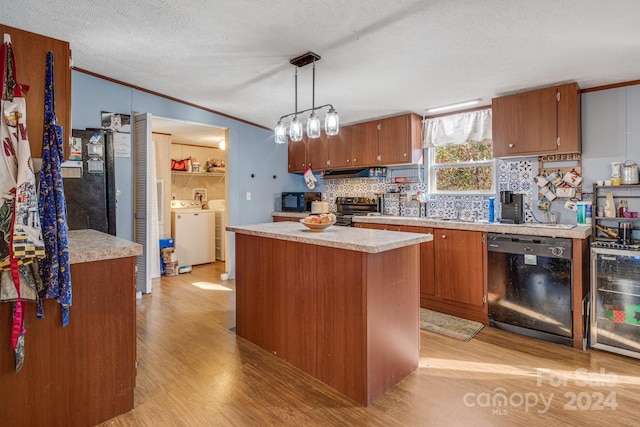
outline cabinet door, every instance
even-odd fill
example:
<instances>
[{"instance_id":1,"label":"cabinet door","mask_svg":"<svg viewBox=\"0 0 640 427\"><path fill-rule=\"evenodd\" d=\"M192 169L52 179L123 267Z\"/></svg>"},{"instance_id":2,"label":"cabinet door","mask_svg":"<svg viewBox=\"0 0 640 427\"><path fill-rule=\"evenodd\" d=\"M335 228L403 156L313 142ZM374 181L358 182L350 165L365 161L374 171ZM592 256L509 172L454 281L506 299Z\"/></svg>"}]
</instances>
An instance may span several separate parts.
<instances>
[{"instance_id":1,"label":"cabinet door","mask_svg":"<svg viewBox=\"0 0 640 427\"><path fill-rule=\"evenodd\" d=\"M484 304L483 300L485 283L484 263L485 245L482 232L444 229L434 229L434 269L435 291L436 296L446 301L466 304L482 308Z\"/></svg>"},{"instance_id":2,"label":"cabinet door","mask_svg":"<svg viewBox=\"0 0 640 427\"><path fill-rule=\"evenodd\" d=\"M435 295L434 268L434 241L430 241L420 244L420 292L421 296L429 296L433 297ZM434 229L429 227L402 226L400 231L402 231L429 234L433 234Z\"/></svg>"},{"instance_id":3,"label":"cabinet door","mask_svg":"<svg viewBox=\"0 0 640 427\"><path fill-rule=\"evenodd\" d=\"M492 99L493 157L506 157L519 155L553 153L558 152L557 137L557 87L552 87Z\"/></svg>"},{"instance_id":4,"label":"cabinet door","mask_svg":"<svg viewBox=\"0 0 640 427\"><path fill-rule=\"evenodd\" d=\"M16 70L19 83L31 86L27 95L27 105L28 109L27 124L32 158L42 158L43 125L44 121L44 103L46 60L46 52L53 51L54 57L54 74L56 115L59 123L63 128L63 141L66 141L71 134L71 70L70 65L71 53L69 43L0 24L0 33L10 35L16 61Z\"/></svg>"},{"instance_id":5,"label":"cabinet door","mask_svg":"<svg viewBox=\"0 0 640 427\"><path fill-rule=\"evenodd\" d=\"M378 163L385 165L407 163L411 160L410 127L409 116L405 115L381 120L378 123L379 134L378 147L380 156Z\"/></svg>"},{"instance_id":6,"label":"cabinet door","mask_svg":"<svg viewBox=\"0 0 640 427\"><path fill-rule=\"evenodd\" d=\"M377 160L378 152L378 135L377 122L367 122L351 126L350 136L351 138L352 167L364 167L378 164Z\"/></svg>"},{"instance_id":7,"label":"cabinet door","mask_svg":"<svg viewBox=\"0 0 640 427\"><path fill-rule=\"evenodd\" d=\"M558 111L557 115L558 117L557 129L559 141L558 151L562 153L581 153L582 149L581 134L581 99L580 90L576 82L556 87L560 98L557 105Z\"/></svg>"},{"instance_id":8,"label":"cabinet door","mask_svg":"<svg viewBox=\"0 0 640 427\"><path fill-rule=\"evenodd\" d=\"M289 140L288 147L288 170L290 173L299 172L303 172L306 168L306 143L304 139L303 140L296 142Z\"/></svg>"},{"instance_id":9,"label":"cabinet door","mask_svg":"<svg viewBox=\"0 0 640 427\"><path fill-rule=\"evenodd\" d=\"M306 165L314 170L323 170L327 169L328 155L328 141L326 136L323 132L321 136L322 137L313 139L306 137L302 139L306 142Z\"/></svg>"},{"instance_id":10,"label":"cabinet door","mask_svg":"<svg viewBox=\"0 0 640 427\"><path fill-rule=\"evenodd\" d=\"M323 133L321 137L325 139L327 143L328 158L327 163L327 169L342 168L347 168L351 166L351 150L350 127L345 127L340 129L339 134L334 136L328 136Z\"/></svg>"}]
</instances>

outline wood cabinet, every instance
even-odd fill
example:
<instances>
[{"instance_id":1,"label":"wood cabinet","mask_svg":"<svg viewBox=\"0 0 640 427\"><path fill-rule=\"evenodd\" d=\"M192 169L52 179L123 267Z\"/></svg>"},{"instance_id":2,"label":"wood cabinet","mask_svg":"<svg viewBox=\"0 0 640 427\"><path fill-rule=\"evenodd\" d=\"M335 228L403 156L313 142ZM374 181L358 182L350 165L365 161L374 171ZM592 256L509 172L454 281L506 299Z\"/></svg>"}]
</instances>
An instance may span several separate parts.
<instances>
[{"instance_id":1,"label":"wood cabinet","mask_svg":"<svg viewBox=\"0 0 640 427\"><path fill-rule=\"evenodd\" d=\"M401 231L433 234L434 238L432 242L428 242L420 244L420 303L421 307L488 324L486 297L487 270L486 253L486 233L478 231L454 230L449 229L372 223L355 223L356 227L369 228L394 231Z\"/></svg>"},{"instance_id":2,"label":"wood cabinet","mask_svg":"<svg viewBox=\"0 0 640 427\"><path fill-rule=\"evenodd\" d=\"M351 127L352 166L365 166L408 164L422 162L422 125L420 116L413 114L402 115L358 124Z\"/></svg>"},{"instance_id":3,"label":"wood cabinet","mask_svg":"<svg viewBox=\"0 0 640 427\"><path fill-rule=\"evenodd\" d=\"M580 90L576 83L562 85L495 98L492 101L493 157L506 157L566 153L581 153L581 123Z\"/></svg>"},{"instance_id":4,"label":"wood cabinet","mask_svg":"<svg viewBox=\"0 0 640 427\"><path fill-rule=\"evenodd\" d=\"M376 253L369 253L245 234L236 232L236 316L237 334L327 384L361 404L368 405L418 367L419 351L419 317L417 309L406 309L418 306L418 246L413 245ZM403 265L401 269L389 268L389 265Z\"/></svg>"},{"instance_id":5,"label":"wood cabinet","mask_svg":"<svg viewBox=\"0 0 640 427\"><path fill-rule=\"evenodd\" d=\"M315 171L319 171L327 169L328 153L328 137L323 132L319 138L312 139L305 136L304 138L306 150L306 167L312 168Z\"/></svg>"},{"instance_id":6,"label":"wood cabinet","mask_svg":"<svg viewBox=\"0 0 640 427\"><path fill-rule=\"evenodd\" d=\"M309 139L305 136L301 142L289 142L289 173L299 173L310 167L315 170L358 168L418 163L422 163L423 159L422 140L422 125L420 116L411 113L399 116L366 122L342 128L337 136L328 136L322 132L320 139Z\"/></svg>"},{"instance_id":7,"label":"wood cabinet","mask_svg":"<svg viewBox=\"0 0 640 427\"><path fill-rule=\"evenodd\" d=\"M485 307L486 283L486 236L484 232L474 231L443 229L434 229L434 268L435 296L434 301L444 304L452 304L467 310L483 312Z\"/></svg>"},{"instance_id":8,"label":"wood cabinet","mask_svg":"<svg viewBox=\"0 0 640 427\"><path fill-rule=\"evenodd\" d=\"M306 168L306 141L304 138L300 141L293 141L289 140L288 147L288 173L303 173Z\"/></svg>"},{"instance_id":9,"label":"wood cabinet","mask_svg":"<svg viewBox=\"0 0 640 427\"><path fill-rule=\"evenodd\" d=\"M347 168L351 167L351 127L344 127L340 129L339 135L329 136L323 133L320 139L324 138L327 142L327 149L328 153L326 165L326 169L341 168Z\"/></svg>"},{"instance_id":10,"label":"wood cabinet","mask_svg":"<svg viewBox=\"0 0 640 427\"><path fill-rule=\"evenodd\" d=\"M272 218L272 222L285 222L283 221L298 222L302 218L300 217L289 217L277 216L273 216Z\"/></svg>"},{"instance_id":11,"label":"wood cabinet","mask_svg":"<svg viewBox=\"0 0 640 427\"><path fill-rule=\"evenodd\" d=\"M42 157L44 110L45 76L46 70L46 53L53 50L54 58L55 105L58 122L63 128L63 142L71 135L71 70L70 66L71 52L68 42L51 38L3 25L0 25L0 32L11 36L12 45L16 61L17 82L31 87L26 95L27 111L27 125L32 157L37 158Z\"/></svg>"},{"instance_id":12,"label":"wood cabinet","mask_svg":"<svg viewBox=\"0 0 640 427\"><path fill-rule=\"evenodd\" d=\"M53 299L45 299L43 303L45 319L36 319L36 303L26 303L25 324L28 332L25 336L25 361L22 370L16 373L13 350L9 347L12 304L0 304L0 316L4 319L0 333L0 399L3 403L2 426L94 426L133 409L136 368L136 309L135 286L135 256L90 262L71 264L71 275L73 282L73 305L70 309L70 323L62 327L60 305Z\"/></svg>"},{"instance_id":13,"label":"wood cabinet","mask_svg":"<svg viewBox=\"0 0 640 427\"><path fill-rule=\"evenodd\" d=\"M378 122L366 122L351 126L351 149L352 167L365 167L378 164Z\"/></svg>"}]
</instances>

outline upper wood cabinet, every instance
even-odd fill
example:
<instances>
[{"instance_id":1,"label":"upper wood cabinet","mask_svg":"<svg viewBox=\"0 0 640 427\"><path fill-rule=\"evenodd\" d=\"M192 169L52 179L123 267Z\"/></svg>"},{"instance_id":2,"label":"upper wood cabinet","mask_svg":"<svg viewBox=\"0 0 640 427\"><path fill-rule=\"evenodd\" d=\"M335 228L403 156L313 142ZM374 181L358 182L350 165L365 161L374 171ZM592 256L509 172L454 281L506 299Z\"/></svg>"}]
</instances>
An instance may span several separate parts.
<instances>
[{"instance_id":1,"label":"upper wood cabinet","mask_svg":"<svg viewBox=\"0 0 640 427\"><path fill-rule=\"evenodd\" d=\"M422 163L422 125L420 116L413 113L399 116L371 121L351 126L352 165L360 167L382 165L387 166L392 165L418 163Z\"/></svg>"},{"instance_id":2,"label":"upper wood cabinet","mask_svg":"<svg viewBox=\"0 0 640 427\"><path fill-rule=\"evenodd\" d=\"M306 167L306 141L304 137L302 140L296 142L289 140L288 145L288 172L293 173L301 173L305 171Z\"/></svg>"},{"instance_id":3,"label":"upper wood cabinet","mask_svg":"<svg viewBox=\"0 0 640 427\"><path fill-rule=\"evenodd\" d=\"M319 138L312 139L305 136L306 150L306 166L318 171L327 169L328 155L328 136L322 132Z\"/></svg>"},{"instance_id":4,"label":"upper wood cabinet","mask_svg":"<svg viewBox=\"0 0 640 427\"><path fill-rule=\"evenodd\" d=\"M52 51L54 55L54 82L56 115L59 123L63 128L63 142L71 135L71 70L70 66L71 50L68 42L58 40L0 24L0 31L4 34L10 34L16 61L17 82L31 87L26 95L27 115L27 127L32 157L39 159L42 155L44 120L44 102L46 63L46 55L48 51Z\"/></svg>"},{"instance_id":5,"label":"upper wood cabinet","mask_svg":"<svg viewBox=\"0 0 640 427\"><path fill-rule=\"evenodd\" d=\"M351 127L342 127L340 130L338 135L332 136L328 136L323 133L321 139L325 139L327 142L327 146L328 154L326 166L327 169L338 168L347 168L351 167Z\"/></svg>"},{"instance_id":6,"label":"upper wood cabinet","mask_svg":"<svg viewBox=\"0 0 640 427\"><path fill-rule=\"evenodd\" d=\"M320 138L311 140L306 137L299 143L289 142L289 172L303 172L308 166L315 170L358 168L373 166L384 166L421 163L423 159L422 138L422 126L421 117L415 114L404 115L361 123L342 128L337 136L328 136L323 133Z\"/></svg>"},{"instance_id":7,"label":"upper wood cabinet","mask_svg":"<svg viewBox=\"0 0 640 427\"><path fill-rule=\"evenodd\" d=\"M576 83L535 90L492 99L493 157L507 157L565 153L581 153L580 91Z\"/></svg>"}]
</instances>

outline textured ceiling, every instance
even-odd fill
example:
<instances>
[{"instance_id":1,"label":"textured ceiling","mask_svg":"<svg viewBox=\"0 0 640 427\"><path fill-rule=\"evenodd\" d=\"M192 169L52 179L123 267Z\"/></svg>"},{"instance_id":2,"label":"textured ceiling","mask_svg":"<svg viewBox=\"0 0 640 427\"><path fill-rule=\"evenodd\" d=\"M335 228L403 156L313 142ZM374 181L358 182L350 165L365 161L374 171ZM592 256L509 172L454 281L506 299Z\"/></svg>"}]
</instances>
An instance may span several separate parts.
<instances>
[{"instance_id":1,"label":"textured ceiling","mask_svg":"<svg viewBox=\"0 0 640 427\"><path fill-rule=\"evenodd\" d=\"M488 106L492 97L522 89L576 80L582 88L640 79L640 0L559 0L359 0L235 1L187 0L175 1L95 0L0 0L1 23L71 42L74 66L271 128L280 116L294 111L294 66L288 60L310 50L323 57L316 65L316 105L333 103L344 124L410 111L422 114L426 108L479 98ZM311 65L299 69L299 110L311 107Z\"/></svg>"}]
</instances>

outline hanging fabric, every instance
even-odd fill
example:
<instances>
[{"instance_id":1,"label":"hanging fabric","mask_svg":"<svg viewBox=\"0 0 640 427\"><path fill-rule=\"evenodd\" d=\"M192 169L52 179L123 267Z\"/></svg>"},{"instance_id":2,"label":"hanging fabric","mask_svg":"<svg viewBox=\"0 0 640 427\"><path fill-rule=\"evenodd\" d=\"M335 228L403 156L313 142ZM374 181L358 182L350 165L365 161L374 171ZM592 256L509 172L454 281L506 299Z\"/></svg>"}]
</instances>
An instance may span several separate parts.
<instances>
[{"instance_id":1,"label":"hanging fabric","mask_svg":"<svg viewBox=\"0 0 640 427\"><path fill-rule=\"evenodd\" d=\"M66 215L66 203L64 195L61 167L64 157L62 127L58 125L55 110L55 106L53 66L53 52L47 52L46 73L43 146L42 153L42 165L39 184L39 211L42 223L42 229L45 247L45 257L39 260L39 268L44 287L40 294L38 313L39 318L44 317L42 306L42 299L55 298L61 306L63 327L68 324L69 307L72 303L71 280L68 247L68 227Z\"/></svg>"},{"instance_id":2,"label":"hanging fabric","mask_svg":"<svg viewBox=\"0 0 640 427\"><path fill-rule=\"evenodd\" d=\"M470 141L477 142L492 138L492 109L486 109L438 117L424 120L424 140L423 144L424 148L437 146L456 145L464 144Z\"/></svg>"},{"instance_id":3,"label":"hanging fabric","mask_svg":"<svg viewBox=\"0 0 640 427\"><path fill-rule=\"evenodd\" d=\"M37 294L35 286L36 280L31 267L35 259L44 255L44 245L42 238L38 208L35 179L26 126L26 102L22 94L23 87L17 83L14 55L9 35L5 35L0 52L0 71L2 82L2 97L0 109L0 138L2 145L0 167L0 244L0 301L13 301L13 321L11 337L11 345L16 355L16 372L21 369L24 358L24 302L27 295L30 299L37 300Z\"/></svg>"}]
</instances>

